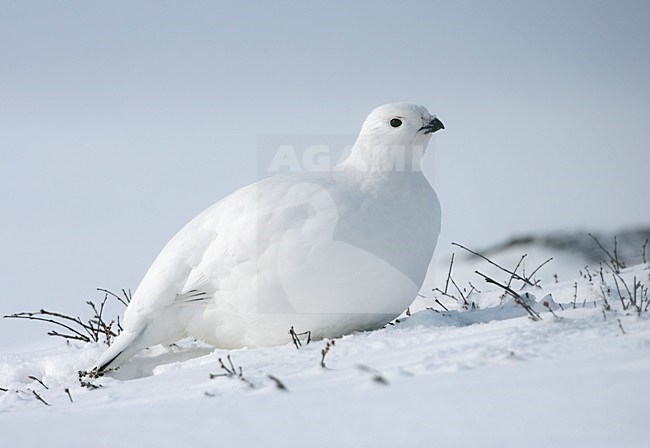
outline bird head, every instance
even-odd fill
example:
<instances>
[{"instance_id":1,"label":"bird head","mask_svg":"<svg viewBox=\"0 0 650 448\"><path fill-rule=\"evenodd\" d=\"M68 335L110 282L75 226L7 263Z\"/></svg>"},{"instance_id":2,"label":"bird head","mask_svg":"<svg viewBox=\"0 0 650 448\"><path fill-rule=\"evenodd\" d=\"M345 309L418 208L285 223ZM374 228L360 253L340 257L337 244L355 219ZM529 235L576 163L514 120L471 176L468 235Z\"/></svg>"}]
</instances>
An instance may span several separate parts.
<instances>
[{"instance_id":1,"label":"bird head","mask_svg":"<svg viewBox=\"0 0 650 448\"><path fill-rule=\"evenodd\" d=\"M425 107L411 103L393 103L380 106L370 112L362 127L351 157L356 164L365 164L367 169L374 170L393 170L414 168L419 169L421 160L432 134L437 131L444 128L443 123L436 117L430 114Z\"/></svg>"}]
</instances>

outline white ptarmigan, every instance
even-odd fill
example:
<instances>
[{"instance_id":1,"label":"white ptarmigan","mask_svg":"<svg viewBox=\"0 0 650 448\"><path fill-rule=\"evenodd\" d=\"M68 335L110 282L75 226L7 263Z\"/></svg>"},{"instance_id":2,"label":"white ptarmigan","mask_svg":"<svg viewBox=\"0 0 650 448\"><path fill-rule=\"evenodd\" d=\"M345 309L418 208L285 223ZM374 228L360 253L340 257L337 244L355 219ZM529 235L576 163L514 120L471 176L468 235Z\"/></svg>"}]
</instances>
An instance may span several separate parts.
<instances>
[{"instance_id":1,"label":"white ptarmigan","mask_svg":"<svg viewBox=\"0 0 650 448\"><path fill-rule=\"evenodd\" d=\"M432 133L445 127L422 106L409 103L397 103L379 106L368 115L348 158L330 171L289 173L270 177L236 191L199 214L172 238L157 257L134 294L124 316L123 331L96 363L99 371L120 365L146 347L172 343L189 335L221 348L257 347L290 343L289 329L293 326L297 332L311 331L312 338L334 338L353 332L380 328L403 312L414 300L423 282L435 248L440 229L440 207L436 194L421 171L421 160Z\"/></svg>"}]
</instances>

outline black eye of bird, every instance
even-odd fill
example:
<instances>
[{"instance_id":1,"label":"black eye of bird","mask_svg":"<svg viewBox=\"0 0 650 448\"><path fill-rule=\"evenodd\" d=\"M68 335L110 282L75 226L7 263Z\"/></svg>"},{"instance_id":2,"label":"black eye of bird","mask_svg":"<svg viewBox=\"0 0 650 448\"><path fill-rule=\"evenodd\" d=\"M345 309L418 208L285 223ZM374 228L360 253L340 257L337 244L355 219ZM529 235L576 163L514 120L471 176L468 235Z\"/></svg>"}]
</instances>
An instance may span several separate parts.
<instances>
[{"instance_id":1,"label":"black eye of bird","mask_svg":"<svg viewBox=\"0 0 650 448\"><path fill-rule=\"evenodd\" d=\"M390 125L395 128L397 128L402 125L402 121L401 120L397 118L394 118L390 120Z\"/></svg>"}]
</instances>

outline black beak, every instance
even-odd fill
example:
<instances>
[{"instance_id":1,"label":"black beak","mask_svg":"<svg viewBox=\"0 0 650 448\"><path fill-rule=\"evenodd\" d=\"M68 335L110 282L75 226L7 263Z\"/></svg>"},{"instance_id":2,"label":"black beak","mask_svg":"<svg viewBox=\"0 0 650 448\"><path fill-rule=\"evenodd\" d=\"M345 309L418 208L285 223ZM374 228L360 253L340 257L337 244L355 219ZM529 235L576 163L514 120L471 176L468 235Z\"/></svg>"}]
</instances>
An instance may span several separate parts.
<instances>
[{"instance_id":1,"label":"black beak","mask_svg":"<svg viewBox=\"0 0 650 448\"><path fill-rule=\"evenodd\" d=\"M424 131L424 135L425 134L433 133L441 129L445 129L445 128L442 122L437 118L433 118L430 122L423 126L417 132Z\"/></svg>"}]
</instances>

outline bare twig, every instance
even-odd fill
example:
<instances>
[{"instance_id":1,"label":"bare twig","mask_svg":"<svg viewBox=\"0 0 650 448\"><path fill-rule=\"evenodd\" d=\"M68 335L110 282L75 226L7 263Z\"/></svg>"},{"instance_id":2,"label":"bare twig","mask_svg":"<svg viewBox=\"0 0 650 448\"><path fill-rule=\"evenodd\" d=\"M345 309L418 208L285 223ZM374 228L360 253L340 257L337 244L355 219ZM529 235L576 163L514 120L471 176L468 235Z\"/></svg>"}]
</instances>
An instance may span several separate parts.
<instances>
[{"instance_id":1,"label":"bare twig","mask_svg":"<svg viewBox=\"0 0 650 448\"><path fill-rule=\"evenodd\" d=\"M4 316L4 318L9 318L22 319L45 322L68 330L64 333L54 330L50 330L47 334L51 336L61 337L68 340L78 340L84 342L99 342L103 335L105 344L110 345L113 338L117 336L121 330L118 317L118 332L113 332L112 327L115 321L106 322L103 316L107 302L110 297L114 297L124 304L128 304L127 299L130 299L130 294L123 290L125 297L124 299L109 291L101 289L105 294L103 299L97 307L93 301L86 302L93 311L93 315L86 323L79 317L74 317L64 314L43 309L35 312L22 312Z\"/></svg>"},{"instance_id":2,"label":"bare twig","mask_svg":"<svg viewBox=\"0 0 650 448\"><path fill-rule=\"evenodd\" d=\"M307 331L302 333L297 333L292 325L290 329L289 328L289 333L292 339L293 344L298 350L302 346L302 342L300 338L300 336L307 336L307 340L305 344L309 344L311 341L311 331Z\"/></svg>"},{"instance_id":3,"label":"bare twig","mask_svg":"<svg viewBox=\"0 0 650 448\"><path fill-rule=\"evenodd\" d=\"M463 305L465 306L469 306L469 304L466 298L466 297L461 290L454 280L453 278L450 278L453 285L456 289L458 293L461 297L463 300Z\"/></svg>"},{"instance_id":4,"label":"bare twig","mask_svg":"<svg viewBox=\"0 0 650 448\"><path fill-rule=\"evenodd\" d=\"M285 391L288 391L288 389L282 381L281 381L276 377L270 374L268 374L267 377L273 381L278 389Z\"/></svg>"},{"instance_id":5,"label":"bare twig","mask_svg":"<svg viewBox=\"0 0 650 448\"><path fill-rule=\"evenodd\" d=\"M556 319L562 319L560 316L556 315L552 308L551 308L549 303L548 301L544 301L543 304L543 306L547 308Z\"/></svg>"},{"instance_id":6,"label":"bare twig","mask_svg":"<svg viewBox=\"0 0 650 448\"><path fill-rule=\"evenodd\" d=\"M611 309L611 307L607 299L607 295L604 290L602 286L600 286L600 289L603 297L604 305L604 310L607 311ZM608 294L609 292L609 287L608 289Z\"/></svg>"},{"instance_id":7,"label":"bare twig","mask_svg":"<svg viewBox=\"0 0 650 448\"><path fill-rule=\"evenodd\" d=\"M476 288L471 282L468 282L471 288L470 292L468 294L468 298L474 291L477 292L479 294L482 292Z\"/></svg>"},{"instance_id":8,"label":"bare twig","mask_svg":"<svg viewBox=\"0 0 650 448\"><path fill-rule=\"evenodd\" d=\"M517 271L519 267L523 261L527 256L527 254L523 254L519 260L513 272L517 272ZM514 279L515 278L511 275L508 281L507 286L510 287L512 282Z\"/></svg>"},{"instance_id":9,"label":"bare twig","mask_svg":"<svg viewBox=\"0 0 650 448\"><path fill-rule=\"evenodd\" d=\"M372 368L365 365L359 364L358 363L357 367L359 370L370 374L372 375L372 379L373 381L383 385L389 385L389 383L381 373L375 369Z\"/></svg>"},{"instance_id":10,"label":"bare twig","mask_svg":"<svg viewBox=\"0 0 650 448\"><path fill-rule=\"evenodd\" d=\"M615 272L620 274L621 269L625 268L624 263L620 262L618 258L617 247L617 239L618 238L614 237L614 255L611 254L600 242L593 234L589 233L587 234L595 241L598 246L608 257L611 264L610 266L606 261L605 263Z\"/></svg>"},{"instance_id":11,"label":"bare twig","mask_svg":"<svg viewBox=\"0 0 650 448\"><path fill-rule=\"evenodd\" d=\"M448 274L445 285L444 293L446 294L448 290L449 280L450 282L452 270L453 266L455 253L452 253L451 258Z\"/></svg>"},{"instance_id":12,"label":"bare twig","mask_svg":"<svg viewBox=\"0 0 650 448\"><path fill-rule=\"evenodd\" d=\"M229 355L228 354L227 358L229 362L231 367L226 366L223 361L222 358L218 358L218 361L220 365L221 369L222 369L227 373L219 374L210 374L210 378L212 379L216 377L227 376L235 376L237 373L235 368Z\"/></svg>"},{"instance_id":13,"label":"bare twig","mask_svg":"<svg viewBox=\"0 0 650 448\"><path fill-rule=\"evenodd\" d=\"M448 294L436 287L432 291L434 292L438 292L444 296L454 300L454 301L458 302L458 298L455 297L455 296Z\"/></svg>"},{"instance_id":14,"label":"bare twig","mask_svg":"<svg viewBox=\"0 0 650 448\"><path fill-rule=\"evenodd\" d=\"M68 396L71 403L73 403L74 402L71 395L69 388L65 388L64 390Z\"/></svg>"},{"instance_id":15,"label":"bare twig","mask_svg":"<svg viewBox=\"0 0 650 448\"><path fill-rule=\"evenodd\" d=\"M33 395L41 402L45 405L48 406L52 406L42 398L36 391L32 390Z\"/></svg>"},{"instance_id":16,"label":"bare twig","mask_svg":"<svg viewBox=\"0 0 650 448\"><path fill-rule=\"evenodd\" d=\"M243 375L243 369L241 366L237 369L234 364L229 353L227 357L229 367L225 365L221 358L218 359L220 366L226 373L218 374L209 373L210 380L219 377L233 377L237 376L241 381L245 383L251 388L255 388L255 385L246 379Z\"/></svg>"},{"instance_id":17,"label":"bare twig","mask_svg":"<svg viewBox=\"0 0 650 448\"><path fill-rule=\"evenodd\" d=\"M626 332L623 327L620 319L621 318L617 319L619 326L620 329L625 336Z\"/></svg>"},{"instance_id":18,"label":"bare twig","mask_svg":"<svg viewBox=\"0 0 650 448\"><path fill-rule=\"evenodd\" d=\"M88 326L80 320L42 309L37 312L24 312L2 316L5 318L10 318L25 319L45 322L60 326L74 333L76 338L86 342L91 342L90 337L73 328L69 325L51 318L39 317L40 316L50 316L74 322L84 329L88 330Z\"/></svg>"},{"instance_id":19,"label":"bare twig","mask_svg":"<svg viewBox=\"0 0 650 448\"><path fill-rule=\"evenodd\" d=\"M485 275L478 271L474 272L485 279L484 280L488 283L490 283L502 288L514 298L515 302L523 307L534 321L542 320L542 318L518 293L506 285L504 285Z\"/></svg>"},{"instance_id":20,"label":"bare twig","mask_svg":"<svg viewBox=\"0 0 650 448\"><path fill-rule=\"evenodd\" d=\"M124 298L123 298L112 292L106 289L101 288L97 288L97 290L113 297L123 304L127 308L129 304L131 299L131 295L130 288L128 293L123 289L122 288L122 292L124 296Z\"/></svg>"},{"instance_id":21,"label":"bare twig","mask_svg":"<svg viewBox=\"0 0 650 448\"><path fill-rule=\"evenodd\" d=\"M533 278L533 277L540 269L554 259L551 257L538 266L528 277L529 280ZM557 281L556 282L557 284Z\"/></svg>"},{"instance_id":22,"label":"bare twig","mask_svg":"<svg viewBox=\"0 0 650 448\"><path fill-rule=\"evenodd\" d=\"M446 311L449 311L449 309L442 304L438 299L435 299L435 302L440 306Z\"/></svg>"},{"instance_id":23,"label":"bare twig","mask_svg":"<svg viewBox=\"0 0 650 448\"><path fill-rule=\"evenodd\" d=\"M43 381L34 376L30 375L28 378L37 382L46 389L50 389L43 383Z\"/></svg>"},{"instance_id":24,"label":"bare twig","mask_svg":"<svg viewBox=\"0 0 650 448\"><path fill-rule=\"evenodd\" d=\"M327 342L325 346L321 351L322 358L321 359L320 366L325 369L326 365L325 362L325 358L328 352L330 351L331 347L335 346L335 340L332 340Z\"/></svg>"},{"instance_id":25,"label":"bare twig","mask_svg":"<svg viewBox=\"0 0 650 448\"><path fill-rule=\"evenodd\" d=\"M614 279L618 294L620 300L623 308L623 310L626 310L627 309L627 305L625 303L624 298L619 287L619 285L615 275L613 277Z\"/></svg>"},{"instance_id":26,"label":"bare twig","mask_svg":"<svg viewBox=\"0 0 650 448\"><path fill-rule=\"evenodd\" d=\"M479 253L471 250L466 247L454 242L451 244L461 248L481 258L486 261L492 265L509 274L516 279L521 281L531 286L535 286L530 280L523 277L510 270L506 269Z\"/></svg>"}]
</instances>

